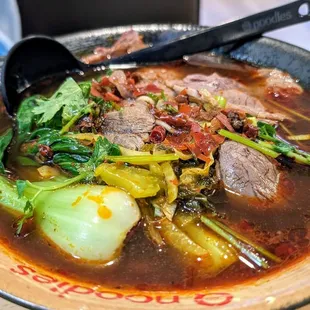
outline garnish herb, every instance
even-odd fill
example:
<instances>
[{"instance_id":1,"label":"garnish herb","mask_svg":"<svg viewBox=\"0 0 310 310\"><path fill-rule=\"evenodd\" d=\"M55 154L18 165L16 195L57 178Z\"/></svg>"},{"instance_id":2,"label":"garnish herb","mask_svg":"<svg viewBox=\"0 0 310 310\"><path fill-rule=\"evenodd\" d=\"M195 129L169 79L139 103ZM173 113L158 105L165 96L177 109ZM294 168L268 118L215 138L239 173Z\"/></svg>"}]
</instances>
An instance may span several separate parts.
<instances>
[{"instance_id":1,"label":"garnish herb","mask_svg":"<svg viewBox=\"0 0 310 310\"><path fill-rule=\"evenodd\" d=\"M36 115L40 115L42 117L38 120L38 124L42 124L52 120L58 111L62 110L62 121L65 123L69 122L74 116L87 106L87 101L84 96L86 92L85 90L86 86L83 86L83 90L72 78L68 78L53 95L49 98L36 98L36 102L37 106L33 108L32 112Z\"/></svg>"},{"instance_id":2,"label":"garnish herb","mask_svg":"<svg viewBox=\"0 0 310 310\"><path fill-rule=\"evenodd\" d=\"M4 155L5 152L11 141L13 136L13 131L11 127L4 132L2 136L0 136L0 171L1 173L5 173L5 169L3 164L2 162Z\"/></svg>"},{"instance_id":3,"label":"garnish herb","mask_svg":"<svg viewBox=\"0 0 310 310\"><path fill-rule=\"evenodd\" d=\"M259 137L264 140L268 141L270 142L266 142L260 141L260 145L264 147L274 151L282 154L293 159L298 163L310 165L310 154L304 151L302 151L292 145L277 137L276 130L272 125L260 121L259 120L257 124L259 128Z\"/></svg>"}]
</instances>

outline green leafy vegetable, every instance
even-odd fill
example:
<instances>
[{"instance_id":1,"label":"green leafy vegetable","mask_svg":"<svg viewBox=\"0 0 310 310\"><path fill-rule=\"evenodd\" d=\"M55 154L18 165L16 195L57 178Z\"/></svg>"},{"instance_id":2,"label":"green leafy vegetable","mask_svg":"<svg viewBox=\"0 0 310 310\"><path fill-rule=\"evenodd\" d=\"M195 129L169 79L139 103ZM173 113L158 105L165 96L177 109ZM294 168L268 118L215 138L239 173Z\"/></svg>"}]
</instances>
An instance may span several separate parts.
<instances>
[{"instance_id":1,"label":"green leafy vegetable","mask_svg":"<svg viewBox=\"0 0 310 310\"><path fill-rule=\"evenodd\" d=\"M258 120L257 125L259 129L259 136L264 139L270 141L276 141L276 130L272 125L259 121Z\"/></svg>"},{"instance_id":2,"label":"green leafy vegetable","mask_svg":"<svg viewBox=\"0 0 310 310\"><path fill-rule=\"evenodd\" d=\"M63 127L62 110L59 110L52 119L43 124L38 124L37 127L39 128L43 126L45 127L43 128L50 128L59 130ZM38 118L38 116L35 117Z\"/></svg>"},{"instance_id":3,"label":"green leafy vegetable","mask_svg":"<svg viewBox=\"0 0 310 310\"><path fill-rule=\"evenodd\" d=\"M13 136L13 131L11 127L4 132L2 136L0 136L0 171L1 173L5 173L5 169L3 164L2 162L4 155L5 150L6 150L9 145L11 141Z\"/></svg>"},{"instance_id":4,"label":"green leafy vegetable","mask_svg":"<svg viewBox=\"0 0 310 310\"><path fill-rule=\"evenodd\" d=\"M0 176L0 203L4 206L12 210L13 211L18 211L19 213L23 213L27 200L28 199L22 196L20 198L17 192L15 184L11 181L2 176Z\"/></svg>"},{"instance_id":5,"label":"green leafy vegetable","mask_svg":"<svg viewBox=\"0 0 310 310\"><path fill-rule=\"evenodd\" d=\"M215 212L215 209L212 203L208 200L207 196L206 196L201 193L196 191L192 191L183 186L179 186L178 198L182 200L182 206L183 204L186 208L196 212L204 211L207 209L212 210L210 211Z\"/></svg>"},{"instance_id":6,"label":"green leafy vegetable","mask_svg":"<svg viewBox=\"0 0 310 310\"><path fill-rule=\"evenodd\" d=\"M30 166L37 167L41 165L32 159L28 157L24 156L17 156L16 159L16 161L19 165L24 166Z\"/></svg>"},{"instance_id":7,"label":"green leafy vegetable","mask_svg":"<svg viewBox=\"0 0 310 310\"><path fill-rule=\"evenodd\" d=\"M226 107L227 102L226 98L225 98L222 96L216 95L215 98L216 99L218 103L220 108L223 109Z\"/></svg>"},{"instance_id":8,"label":"green leafy vegetable","mask_svg":"<svg viewBox=\"0 0 310 310\"><path fill-rule=\"evenodd\" d=\"M178 112L178 110L170 104L166 104L165 106L165 110L169 113L173 114L177 114Z\"/></svg>"},{"instance_id":9,"label":"green leafy vegetable","mask_svg":"<svg viewBox=\"0 0 310 310\"><path fill-rule=\"evenodd\" d=\"M33 217L34 207L31 201L29 200L27 200L24 209L24 213L23 217L22 217L18 220L17 225L16 233L18 236L21 232L23 226L25 222L29 219Z\"/></svg>"},{"instance_id":10,"label":"green leafy vegetable","mask_svg":"<svg viewBox=\"0 0 310 310\"><path fill-rule=\"evenodd\" d=\"M35 122L35 116L32 111L33 109L36 105L36 100L41 97L36 95L30 97L23 100L19 107L16 115L17 131L17 144L20 145L20 143L24 142L27 137L29 136L33 126Z\"/></svg>"},{"instance_id":11,"label":"green leafy vegetable","mask_svg":"<svg viewBox=\"0 0 310 310\"><path fill-rule=\"evenodd\" d=\"M84 96L82 89L80 87L72 78L68 78L53 95L49 98L37 98L36 102L39 106L34 107L32 111L35 115L42 115L37 124L42 124L52 120L56 113L62 109L62 119L65 123L69 121L87 105L87 101Z\"/></svg>"},{"instance_id":12,"label":"green leafy vegetable","mask_svg":"<svg viewBox=\"0 0 310 310\"><path fill-rule=\"evenodd\" d=\"M82 91L83 95L85 99L88 99L90 94L91 89L91 85L92 85L91 81L84 81L86 82L82 82L78 84Z\"/></svg>"},{"instance_id":13,"label":"green leafy vegetable","mask_svg":"<svg viewBox=\"0 0 310 310\"><path fill-rule=\"evenodd\" d=\"M78 142L63 136L59 143L59 138L55 132L50 135L52 136L45 137L49 142L53 141L57 141L56 145L57 147L52 150L63 151L65 153L56 154L53 159L54 163L59 165L63 169L76 176L75 177L59 182L55 182L50 186L43 186L27 181L17 181L17 190L20 197L23 197L25 189L30 188L37 190L37 194L30 199L27 203L23 218L18 222L18 233L20 232L25 221L33 215L34 207L33 207L35 198L42 192L57 190L68 186L82 180L91 181L94 177L94 170L108 154L116 155L120 155L121 152L118 146L110 142L105 138L99 137L96 142L93 153L91 157L87 156L89 152L85 154L77 153L76 154L72 151L76 151L76 145L72 141ZM69 139L70 143L64 143L63 138Z\"/></svg>"},{"instance_id":14,"label":"green leafy vegetable","mask_svg":"<svg viewBox=\"0 0 310 310\"><path fill-rule=\"evenodd\" d=\"M68 138L64 138L64 139L58 142L52 144L51 148L53 151L54 152L63 152L75 154L86 155L91 153L91 149L77 142L76 140Z\"/></svg>"},{"instance_id":15,"label":"green leafy vegetable","mask_svg":"<svg viewBox=\"0 0 310 310\"><path fill-rule=\"evenodd\" d=\"M83 155L77 154L61 153L57 153L53 158L53 163L59 166L64 170L67 171L73 175L78 175L81 168L81 164L84 163L88 162L90 160L90 156Z\"/></svg>"},{"instance_id":16,"label":"green leafy vegetable","mask_svg":"<svg viewBox=\"0 0 310 310\"><path fill-rule=\"evenodd\" d=\"M95 145L93 153L89 161L81 166L80 171L87 174L87 180L91 180L94 176L94 172L96 168L100 164L103 162L108 155L114 156L118 156L122 154L121 153L120 149L117 145L110 142L105 138L99 137L96 142Z\"/></svg>"},{"instance_id":17,"label":"green leafy vegetable","mask_svg":"<svg viewBox=\"0 0 310 310\"><path fill-rule=\"evenodd\" d=\"M97 167L106 156L120 156L121 152L119 146L116 144L111 143L109 140L105 138L99 137L96 142L94 150L92 157L93 162Z\"/></svg>"},{"instance_id":18,"label":"green leafy vegetable","mask_svg":"<svg viewBox=\"0 0 310 310\"><path fill-rule=\"evenodd\" d=\"M91 150L90 148L79 143L76 139L70 138L68 136L64 136L58 131L47 128L43 128L37 130L33 132L29 139L35 138L35 140L31 141L22 148L25 155L35 155L39 150L40 145L43 145L51 147L51 150L56 153L60 152L67 153L85 155L91 155Z\"/></svg>"},{"instance_id":19,"label":"green leafy vegetable","mask_svg":"<svg viewBox=\"0 0 310 310\"><path fill-rule=\"evenodd\" d=\"M161 98L157 95L153 93L148 93L147 96L151 98L151 99L155 101L156 104L159 100Z\"/></svg>"},{"instance_id":20,"label":"green leafy vegetable","mask_svg":"<svg viewBox=\"0 0 310 310\"><path fill-rule=\"evenodd\" d=\"M17 225L16 234L19 235L26 220L32 217L34 209L32 202L34 198L35 200L36 194L31 201L23 195L27 185L27 181L21 180L16 180L16 184L17 194L14 188L13 184L1 177L0 179L0 183L2 190L5 190L5 196L0 197L0 202L7 207L11 209L14 209L18 211L23 213L23 216L18 220Z\"/></svg>"},{"instance_id":21,"label":"green leafy vegetable","mask_svg":"<svg viewBox=\"0 0 310 310\"><path fill-rule=\"evenodd\" d=\"M164 92L165 91L161 91L161 93L159 95L151 92L147 93L147 96L151 98L151 99L155 101L156 104L159 100L162 100L167 101L167 98Z\"/></svg>"},{"instance_id":22,"label":"green leafy vegetable","mask_svg":"<svg viewBox=\"0 0 310 310\"><path fill-rule=\"evenodd\" d=\"M111 143L105 138L99 137L96 142L94 148L92 155L90 156L89 152L89 148L87 148L88 152L73 152L72 146L67 144L63 144L57 143L55 148L51 148L55 151L64 151L61 153L56 154L53 158L53 162L58 165L63 169L69 172L74 175L77 175L81 173L86 173L87 177L86 179L89 181L93 178L95 169L108 155L115 156L119 156L121 152L118 145ZM65 151L68 150L68 152Z\"/></svg>"},{"instance_id":23,"label":"green leafy vegetable","mask_svg":"<svg viewBox=\"0 0 310 310\"><path fill-rule=\"evenodd\" d=\"M161 92L161 99L165 101L167 101L167 98L163 90Z\"/></svg>"},{"instance_id":24,"label":"green leafy vegetable","mask_svg":"<svg viewBox=\"0 0 310 310\"><path fill-rule=\"evenodd\" d=\"M111 76L113 72L113 70L109 68L106 70L105 71L105 75L107 76ZM100 76L100 78L101 78L101 77Z\"/></svg>"},{"instance_id":25,"label":"green leafy vegetable","mask_svg":"<svg viewBox=\"0 0 310 310\"><path fill-rule=\"evenodd\" d=\"M260 121L259 120L257 124L259 129L259 137L264 140L271 142L271 143L260 141L261 146L274 151L282 154L288 157L292 158L298 163L310 165L310 154L306 152L302 151L290 144L278 138L276 133L276 129L271 125Z\"/></svg>"},{"instance_id":26,"label":"green leafy vegetable","mask_svg":"<svg viewBox=\"0 0 310 310\"><path fill-rule=\"evenodd\" d=\"M103 114L108 112L114 108L117 110L119 110L119 109L115 102L111 101L102 100L103 101L99 103L101 110Z\"/></svg>"},{"instance_id":27,"label":"green leafy vegetable","mask_svg":"<svg viewBox=\"0 0 310 310\"><path fill-rule=\"evenodd\" d=\"M27 184L25 180L18 180L16 181L16 185L18 196L19 198L23 197L25 188Z\"/></svg>"}]
</instances>

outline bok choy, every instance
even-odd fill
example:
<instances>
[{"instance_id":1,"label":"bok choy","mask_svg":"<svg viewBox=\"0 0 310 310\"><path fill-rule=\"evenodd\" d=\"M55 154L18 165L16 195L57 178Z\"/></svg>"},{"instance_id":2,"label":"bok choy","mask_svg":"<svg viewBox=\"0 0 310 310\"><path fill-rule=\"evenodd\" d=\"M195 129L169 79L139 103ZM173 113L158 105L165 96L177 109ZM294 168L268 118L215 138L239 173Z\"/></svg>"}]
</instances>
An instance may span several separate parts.
<instances>
[{"instance_id":1,"label":"bok choy","mask_svg":"<svg viewBox=\"0 0 310 310\"><path fill-rule=\"evenodd\" d=\"M208 265L207 272L211 273L216 274L220 272L225 269L238 260L237 252L226 242L212 231L205 229L199 222L198 218L191 214L179 212L174 218L174 222L180 230L184 232L191 240L207 251L209 255L206 259Z\"/></svg>"},{"instance_id":2,"label":"bok choy","mask_svg":"<svg viewBox=\"0 0 310 310\"><path fill-rule=\"evenodd\" d=\"M206 216L201 216L202 223L212 230L237 249L252 262L254 262L256 265L265 269L269 268L268 262L265 258L260 256L258 253L260 253L264 256L278 263L282 260L276 256L265 249L239 234L230 229L220 222L217 221Z\"/></svg>"},{"instance_id":3,"label":"bok choy","mask_svg":"<svg viewBox=\"0 0 310 310\"><path fill-rule=\"evenodd\" d=\"M26 214L28 201L32 201L33 212L33 216L38 229L42 231L44 236L66 253L76 257L92 261L100 261L105 262L115 258L122 247L124 239L131 228L136 225L140 218L140 211L134 199L122 190L107 186L93 185L79 185L71 186L54 190L50 190L66 182L49 181L26 184L22 188L24 196L19 197L14 183L5 179L4 177L0 177L0 184L1 188L0 199L0 203L13 212L17 212L20 214Z\"/></svg>"},{"instance_id":4,"label":"bok choy","mask_svg":"<svg viewBox=\"0 0 310 310\"><path fill-rule=\"evenodd\" d=\"M115 258L122 246L128 232L136 225L140 218L140 211L133 198L123 191L115 188L105 186L93 185L78 185L66 188L51 192L44 192L38 196L35 202L35 219L44 235L64 251L74 256L89 260L100 261L108 261Z\"/></svg>"}]
</instances>

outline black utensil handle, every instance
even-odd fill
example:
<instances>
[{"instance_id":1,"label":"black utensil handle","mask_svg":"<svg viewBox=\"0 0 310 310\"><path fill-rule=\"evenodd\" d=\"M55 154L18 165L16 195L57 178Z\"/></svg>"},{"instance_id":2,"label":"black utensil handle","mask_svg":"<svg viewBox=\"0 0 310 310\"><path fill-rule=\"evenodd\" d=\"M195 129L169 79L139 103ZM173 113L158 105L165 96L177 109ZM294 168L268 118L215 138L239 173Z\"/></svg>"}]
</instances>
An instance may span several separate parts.
<instances>
[{"instance_id":1,"label":"black utensil handle","mask_svg":"<svg viewBox=\"0 0 310 310\"><path fill-rule=\"evenodd\" d=\"M282 6L265 11L225 24L208 29L194 35L186 36L182 39L175 40L166 44L157 45L140 51L104 62L103 65L131 62L152 62L169 61L181 58L183 55L196 53L208 50L223 45L235 42L242 39L246 39L260 35L263 33L310 20L310 14L302 15L299 12L300 7L305 3L310 9L310 0L300 0Z\"/></svg>"}]
</instances>

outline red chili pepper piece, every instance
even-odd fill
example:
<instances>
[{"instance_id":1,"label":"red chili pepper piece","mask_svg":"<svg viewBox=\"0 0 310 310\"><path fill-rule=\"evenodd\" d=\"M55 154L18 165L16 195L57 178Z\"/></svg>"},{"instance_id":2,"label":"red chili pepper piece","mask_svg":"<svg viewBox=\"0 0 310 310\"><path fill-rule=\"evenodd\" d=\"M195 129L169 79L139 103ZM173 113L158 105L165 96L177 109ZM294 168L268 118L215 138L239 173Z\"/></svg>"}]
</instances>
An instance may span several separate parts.
<instances>
[{"instance_id":1,"label":"red chili pepper piece","mask_svg":"<svg viewBox=\"0 0 310 310\"><path fill-rule=\"evenodd\" d=\"M162 91L162 89L158 87L154 84L148 84L148 85L144 87L144 91L147 92L157 93L161 93Z\"/></svg>"},{"instance_id":2,"label":"red chili pepper piece","mask_svg":"<svg viewBox=\"0 0 310 310\"><path fill-rule=\"evenodd\" d=\"M121 98L120 98L114 94L110 92L108 92L104 94L104 99L108 101L113 101L117 102L121 101Z\"/></svg>"},{"instance_id":3,"label":"red chili pepper piece","mask_svg":"<svg viewBox=\"0 0 310 310\"><path fill-rule=\"evenodd\" d=\"M170 115L166 115L164 114L159 117L160 121L161 120L172 126L179 127L186 127L190 126L190 123L184 118L182 114L174 115L175 116Z\"/></svg>"},{"instance_id":4,"label":"red chili pepper piece","mask_svg":"<svg viewBox=\"0 0 310 310\"><path fill-rule=\"evenodd\" d=\"M105 76L103 76L100 83L101 86L109 86L111 84L109 78Z\"/></svg>"},{"instance_id":5,"label":"red chili pepper piece","mask_svg":"<svg viewBox=\"0 0 310 310\"><path fill-rule=\"evenodd\" d=\"M213 140L212 135L208 133L194 132L192 135L195 141L195 144L198 146L202 153L206 154L204 155L208 155L211 153L213 149L217 147L217 145L215 141Z\"/></svg>"},{"instance_id":6,"label":"red chili pepper piece","mask_svg":"<svg viewBox=\"0 0 310 310\"><path fill-rule=\"evenodd\" d=\"M164 141L166 136L166 129L161 126L155 126L150 135L150 140L151 142L156 144L160 143Z\"/></svg>"},{"instance_id":7,"label":"red chili pepper piece","mask_svg":"<svg viewBox=\"0 0 310 310\"><path fill-rule=\"evenodd\" d=\"M51 148L49 146L45 145L40 145L39 148L39 152L43 157L48 158L52 158L53 156L53 152Z\"/></svg>"}]
</instances>

